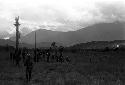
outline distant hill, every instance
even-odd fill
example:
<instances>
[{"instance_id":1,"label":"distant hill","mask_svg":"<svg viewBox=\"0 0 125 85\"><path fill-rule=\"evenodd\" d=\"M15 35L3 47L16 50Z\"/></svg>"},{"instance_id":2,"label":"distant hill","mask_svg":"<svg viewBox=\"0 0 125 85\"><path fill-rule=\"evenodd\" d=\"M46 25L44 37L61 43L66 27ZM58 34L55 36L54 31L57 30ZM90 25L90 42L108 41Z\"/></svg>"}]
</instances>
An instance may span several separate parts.
<instances>
[{"instance_id":1,"label":"distant hill","mask_svg":"<svg viewBox=\"0 0 125 85\"><path fill-rule=\"evenodd\" d=\"M125 47L125 40L116 40L112 41L95 41L84 43L76 44L72 46L67 47L69 48L76 49L104 49L106 47L112 48L116 48L118 46L116 45L123 46L124 45Z\"/></svg>"},{"instance_id":2,"label":"distant hill","mask_svg":"<svg viewBox=\"0 0 125 85\"><path fill-rule=\"evenodd\" d=\"M15 42L10 40L8 40L0 39L0 45L3 46L7 45L7 44L11 46L14 46L15 44Z\"/></svg>"},{"instance_id":3,"label":"distant hill","mask_svg":"<svg viewBox=\"0 0 125 85\"><path fill-rule=\"evenodd\" d=\"M15 48L16 43L15 42L8 39L7 40L3 39L0 39L0 46L7 46L5 45L14 46ZM24 43L19 43L21 44L18 46L23 47L33 48L33 46L29 44Z\"/></svg>"},{"instance_id":4,"label":"distant hill","mask_svg":"<svg viewBox=\"0 0 125 85\"><path fill-rule=\"evenodd\" d=\"M38 45L38 46L42 46L40 45L45 46L49 45L50 46L52 42L56 42L58 46L59 45L64 45L62 43L65 38L65 36L63 39L58 36L59 35L61 35L59 34L64 32L54 31L42 29L38 29L40 30L36 30L36 38L37 36L36 41ZM32 32L25 36L23 37L22 35L21 40L22 42L30 44L34 44L35 42L35 31ZM11 40L14 40L14 38L11 38Z\"/></svg>"},{"instance_id":5,"label":"distant hill","mask_svg":"<svg viewBox=\"0 0 125 85\"><path fill-rule=\"evenodd\" d=\"M37 47L39 48L40 47L51 47L52 42L40 42L42 43L37 43ZM57 43L56 41L56 46L63 46L61 43Z\"/></svg>"},{"instance_id":6,"label":"distant hill","mask_svg":"<svg viewBox=\"0 0 125 85\"><path fill-rule=\"evenodd\" d=\"M37 30L30 33L25 36L24 36L21 38L22 42L30 44L34 44L35 34L36 31L37 40L36 38L37 42L37 43L46 42L54 42L52 41L60 43L65 46L67 46L79 43L83 43L93 41L108 41L119 40L123 40L125 39L124 35L125 37L125 28L124 23L116 22L112 23L105 23L95 24L95 25L80 29L81 30L73 31L66 32L54 31L42 29Z\"/></svg>"},{"instance_id":7,"label":"distant hill","mask_svg":"<svg viewBox=\"0 0 125 85\"><path fill-rule=\"evenodd\" d=\"M14 48L16 44L15 41L9 40L10 39L4 40L6 39L0 39L0 46L7 46L5 45L14 46ZM39 47L43 48L47 48L50 47L52 42L42 42L40 43L36 43L37 48L41 48ZM21 43L20 42L19 47L21 47L34 48L36 46L33 44ZM56 43L57 46L61 46L61 44L60 43Z\"/></svg>"},{"instance_id":8,"label":"distant hill","mask_svg":"<svg viewBox=\"0 0 125 85\"><path fill-rule=\"evenodd\" d=\"M68 48L79 49L101 49L107 47L108 47L112 48L117 46L118 44L119 46L124 45L125 47L125 40L115 40L113 41L95 41L83 43L76 44L68 47ZM11 46L15 46L15 42L10 40L8 40L0 39L0 46L4 46L8 45ZM37 48L41 48L39 47L43 48L47 48L50 47L52 42L40 42L42 43L38 43L36 44ZM20 47L24 47L33 48L35 47L34 44L30 45L32 44L20 43ZM57 46L61 46L61 44L60 43L56 43Z\"/></svg>"}]
</instances>

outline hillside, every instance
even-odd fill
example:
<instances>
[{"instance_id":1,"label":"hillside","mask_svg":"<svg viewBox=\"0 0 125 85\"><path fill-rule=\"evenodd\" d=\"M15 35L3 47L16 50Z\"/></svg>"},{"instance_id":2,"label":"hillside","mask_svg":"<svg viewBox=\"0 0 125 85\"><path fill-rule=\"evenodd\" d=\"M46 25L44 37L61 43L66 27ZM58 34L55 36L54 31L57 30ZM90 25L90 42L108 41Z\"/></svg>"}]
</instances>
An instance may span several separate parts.
<instances>
[{"instance_id":1,"label":"hillside","mask_svg":"<svg viewBox=\"0 0 125 85\"><path fill-rule=\"evenodd\" d=\"M25 36L23 36L21 37L21 41L24 43L30 44L34 44L35 42L35 33L36 31L36 38L37 36L36 41L38 43L51 42L55 41L54 42L60 43L65 46L68 46L79 43L83 43L93 41L107 41L120 40L124 40L125 38L124 36L125 32L125 28L124 23L116 22L114 23L105 23L95 24L95 25L80 29L81 30L74 31L64 32L58 31L54 31L43 29L38 29L40 30L33 31ZM15 40L13 39L11 38L11 40Z\"/></svg>"},{"instance_id":2,"label":"hillside","mask_svg":"<svg viewBox=\"0 0 125 85\"><path fill-rule=\"evenodd\" d=\"M81 43L70 46L67 48L78 49L104 49L106 47L112 48L116 48L118 44L120 46L118 47L125 46L125 40L115 40L113 41L94 41L85 43Z\"/></svg>"}]
</instances>

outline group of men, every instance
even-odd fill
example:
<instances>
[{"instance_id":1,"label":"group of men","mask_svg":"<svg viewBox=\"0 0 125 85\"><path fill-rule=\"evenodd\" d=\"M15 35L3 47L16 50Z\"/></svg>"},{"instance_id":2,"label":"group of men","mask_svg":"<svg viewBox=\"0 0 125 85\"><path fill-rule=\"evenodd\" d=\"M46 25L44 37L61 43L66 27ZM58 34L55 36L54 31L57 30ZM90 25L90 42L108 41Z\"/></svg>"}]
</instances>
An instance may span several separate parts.
<instances>
[{"instance_id":1,"label":"group of men","mask_svg":"<svg viewBox=\"0 0 125 85\"><path fill-rule=\"evenodd\" d=\"M26 69L25 68L26 72L26 78L27 82L30 81L33 67L33 62L32 57L28 50L29 49L21 49L23 50L20 49L16 50L15 48L14 52L10 52L10 58L13 63L17 66L20 67L21 63L22 60L22 62Z\"/></svg>"},{"instance_id":2,"label":"group of men","mask_svg":"<svg viewBox=\"0 0 125 85\"><path fill-rule=\"evenodd\" d=\"M52 60L57 62L61 62L61 63L65 61L66 60L67 62L71 62L70 61L69 57L64 58L63 53L63 47L59 47L61 48L57 48L59 49L57 50L54 49L54 50L51 48L42 50L38 49L34 50L29 50L25 48L24 49L20 49L13 51L15 52L10 52L10 59L14 62L12 63L16 64L19 68L22 60L24 67L25 65L26 73L26 78L27 82L31 80L31 76L33 67L33 64L38 62L43 61L48 62L48 63L52 61ZM33 51L35 52L32 52Z\"/></svg>"},{"instance_id":3,"label":"group of men","mask_svg":"<svg viewBox=\"0 0 125 85\"><path fill-rule=\"evenodd\" d=\"M50 48L50 49L43 50L39 50L37 51L36 60L37 62L41 61L45 61L49 63L50 62L61 62L61 63L65 61L69 62L71 60L68 61L69 58L68 57L64 57L63 54L63 48L59 48L58 50L54 50Z\"/></svg>"}]
</instances>

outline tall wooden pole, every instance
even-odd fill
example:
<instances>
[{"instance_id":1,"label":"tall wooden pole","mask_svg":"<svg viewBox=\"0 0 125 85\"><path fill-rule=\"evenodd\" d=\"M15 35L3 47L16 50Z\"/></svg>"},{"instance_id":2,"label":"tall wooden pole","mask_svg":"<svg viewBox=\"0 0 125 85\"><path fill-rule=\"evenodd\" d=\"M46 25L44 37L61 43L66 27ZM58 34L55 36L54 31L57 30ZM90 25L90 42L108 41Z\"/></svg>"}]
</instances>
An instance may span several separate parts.
<instances>
[{"instance_id":1,"label":"tall wooden pole","mask_svg":"<svg viewBox=\"0 0 125 85\"><path fill-rule=\"evenodd\" d=\"M15 18L15 24L14 24L16 27L16 50L18 50L19 44L19 36L20 38L19 31L19 25L20 27L19 20L19 16Z\"/></svg>"},{"instance_id":2,"label":"tall wooden pole","mask_svg":"<svg viewBox=\"0 0 125 85\"><path fill-rule=\"evenodd\" d=\"M35 33L35 51L36 49L36 31Z\"/></svg>"},{"instance_id":3,"label":"tall wooden pole","mask_svg":"<svg viewBox=\"0 0 125 85\"><path fill-rule=\"evenodd\" d=\"M37 60L37 55L36 44L36 31L35 33L35 63Z\"/></svg>"}]
</instances>

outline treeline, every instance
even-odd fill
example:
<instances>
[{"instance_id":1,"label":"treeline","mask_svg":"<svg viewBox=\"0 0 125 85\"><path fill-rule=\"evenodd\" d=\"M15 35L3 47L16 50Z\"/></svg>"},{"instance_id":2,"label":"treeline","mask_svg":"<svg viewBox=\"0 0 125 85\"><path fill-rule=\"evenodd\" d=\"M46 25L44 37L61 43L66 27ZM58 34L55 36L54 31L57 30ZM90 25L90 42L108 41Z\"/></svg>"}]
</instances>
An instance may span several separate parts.
<instances>
[{"instance_id":1,"label":"treeline","mask_svg":"<svg viewBox=\"0 0 125 85\"><path fill-rule=\"evenodd\" d=\"M68 47L64 47L63 50L63 52L68 52L77 53L81 52L90 51L102 52L115 51L125 51L125 47L113 48L106 47L101 49L86 49L82 48L84 49L76 48ZM0 46L0 51L6 51L13 50L16 48L14 46L6 45L2 46ZM33 48L31 49L24 47L20 48L22 49L25 48L32 51L36 49ZM46 50L51 48L37 48L37 50L41 49L42 50ZM51 51L54 51L56 49L51 49Z\"/></svg>"},{"instance_id":2,"label":"treeline","mask_svg":"<svg viewBox=\"0 0 125 85\"><path fill-rule=\"evenodd\" d=\"M116 51L125 51L125 47L116 48L112 48L107 47L100 49L86 49L82 48L84 49L71 48L64 48L64 52L69 52L76 53L81 52L90 51L103 52Z\"/></svg>"}]
</instances>

